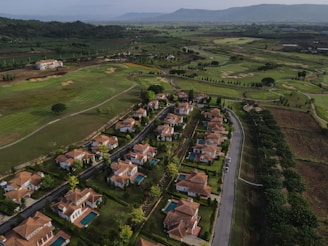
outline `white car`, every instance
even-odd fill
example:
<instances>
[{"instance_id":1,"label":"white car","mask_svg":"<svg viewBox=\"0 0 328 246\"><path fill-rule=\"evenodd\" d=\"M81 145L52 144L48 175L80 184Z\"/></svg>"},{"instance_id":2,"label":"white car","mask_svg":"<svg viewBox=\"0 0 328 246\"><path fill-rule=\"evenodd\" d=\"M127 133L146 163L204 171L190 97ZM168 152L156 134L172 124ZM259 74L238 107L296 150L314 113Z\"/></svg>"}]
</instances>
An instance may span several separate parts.
<instances>
[{"instance_id":1,"label":"white car","mask_svg":"<svg viewBox=\"0 0 328 246\"><path fill-rule=\"evenodd\" d=\"M225 167L224 170L226 173L229 172L229 167Z\"/></svg>"}]
</instances>

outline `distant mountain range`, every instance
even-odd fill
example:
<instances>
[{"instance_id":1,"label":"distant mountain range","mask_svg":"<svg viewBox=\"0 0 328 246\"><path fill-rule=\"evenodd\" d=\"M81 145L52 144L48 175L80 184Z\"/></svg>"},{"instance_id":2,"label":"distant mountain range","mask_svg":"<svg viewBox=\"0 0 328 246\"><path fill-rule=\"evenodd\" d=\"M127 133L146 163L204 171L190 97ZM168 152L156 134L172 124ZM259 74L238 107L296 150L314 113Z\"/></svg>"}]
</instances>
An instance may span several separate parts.
<instances>
[{"instance_id":1,"label":"distant mountain range","mask_svg":"<svg viewBox=\"0 0 328 246\"><path fill-rule=\"evenodd\" d=\"M328 23L328 5L308 4L287 5L277 4L262 4L260 5L256 5L244 7L236 7L223 10L186 9L180 9L171 13L129 13L113 18L109 18L105 16L99 16L95 15L91 16L25 16L2 14L0 16L18 19L35 19L43 21L73 21L78 20L90 22L107 22L142 23L154 23L158 22L165 23L231 23Z\"/></svg>"}]
</instances>

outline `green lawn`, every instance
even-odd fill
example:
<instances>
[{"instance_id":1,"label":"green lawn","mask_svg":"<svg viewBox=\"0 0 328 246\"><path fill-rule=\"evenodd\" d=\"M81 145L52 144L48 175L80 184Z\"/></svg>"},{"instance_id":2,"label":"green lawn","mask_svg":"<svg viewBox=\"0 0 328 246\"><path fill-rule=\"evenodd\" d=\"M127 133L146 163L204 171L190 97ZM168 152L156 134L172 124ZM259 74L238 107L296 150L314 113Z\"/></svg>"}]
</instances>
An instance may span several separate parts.
<instances>
[{"instance_id":1,"label":"green lawn","mask_svg":"<svg viewBox=\"0 0 328 246\"><path fill-rule=\"evenodd\" d=\"M318 115L325 120L328 121L328 96L326 95L315 95L314 94L310 95L314 100L314 102L316 106L316 110Z\"/></svg>"}]
</instances>

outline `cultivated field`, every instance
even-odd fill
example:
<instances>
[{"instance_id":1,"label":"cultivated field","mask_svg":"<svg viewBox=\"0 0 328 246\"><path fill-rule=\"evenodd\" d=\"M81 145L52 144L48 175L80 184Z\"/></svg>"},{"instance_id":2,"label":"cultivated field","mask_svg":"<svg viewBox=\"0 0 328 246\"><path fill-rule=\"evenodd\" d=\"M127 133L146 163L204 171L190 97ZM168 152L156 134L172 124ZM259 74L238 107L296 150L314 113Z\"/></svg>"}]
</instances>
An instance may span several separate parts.
<instances>
[{"instance_id":1,"label":"cultivated field","mask_svg":"<svg viewBox=\"0 0 328 246\"><path fill-rule=\"evenodd\" d=\"M281 128L291 149L294 154L297 164L296 169L301 175L306 187L304 195L309 202L312 209L318 217L320 224L319 233L325 237L325 242L328 243L328 228L327 224L328 202L328 196L326 195L328 187L327 179L328 169L327 163L328 159L327 153L328 149L328 141L327 137L321 134L319 126L310 115L302 112L282 110L278 109L271 109L272 112L278 124Z\"/></svg>"}]
</instances>

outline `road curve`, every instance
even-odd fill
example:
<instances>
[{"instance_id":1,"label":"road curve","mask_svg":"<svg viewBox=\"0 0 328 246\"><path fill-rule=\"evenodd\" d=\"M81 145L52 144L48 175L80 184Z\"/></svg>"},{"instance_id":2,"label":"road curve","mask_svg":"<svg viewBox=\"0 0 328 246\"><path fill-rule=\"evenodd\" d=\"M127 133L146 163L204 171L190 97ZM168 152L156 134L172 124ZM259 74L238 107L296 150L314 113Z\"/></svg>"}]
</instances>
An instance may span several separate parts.
<instances>
[{"instance_id":1,"label":"road curve","mask_svg":"<svg viewBox=\"0 0 328 246\"><path fill-rule=\"evenodd\" d=\"M229 172L225 172L223 178L223 183L221 195L221 200L219 206L218 218L217 218L214 230L214 236L212 242L212 246L228 246L229 244L231 230L235 197L235 184L236 186L238 172L237 171L240 164L240 157L242 146L243 135L239 121L233 113L228 112L231 121L234 129L231 140L229 150L227 156L231 156L231 163L229 167Z\"/></svg>"}]
</instances>

